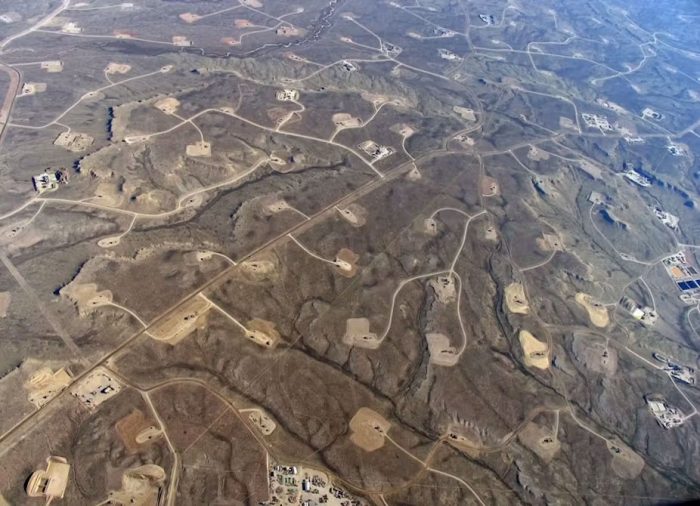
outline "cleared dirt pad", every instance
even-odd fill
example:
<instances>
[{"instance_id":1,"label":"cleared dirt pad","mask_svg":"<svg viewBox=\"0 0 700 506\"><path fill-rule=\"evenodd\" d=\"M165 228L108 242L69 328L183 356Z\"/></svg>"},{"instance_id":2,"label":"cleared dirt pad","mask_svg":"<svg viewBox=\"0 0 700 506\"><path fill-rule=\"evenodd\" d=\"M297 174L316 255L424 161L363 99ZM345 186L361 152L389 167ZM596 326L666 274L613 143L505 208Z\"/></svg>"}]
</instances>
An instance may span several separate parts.
<instances>
[{"instance_id":1,"label":"cleared dirt pad","mask_svg":"<svg viewBox=\"0 0 700 506\"><path fill-rule=\"evenodd\" d=\"M160 490L166 478L166 474L163 468L157 465L151 464L141 466L126 470L122 476L121 489L116 491L109 491L108 498L111 504L119 504L139 506L148 506L157 504Z\"/></svg>"},{"instance_id":2,"label":"cleared dirt pad","mask_svg":"<svg viewBox=\"0 0 700 506\"><path fill-rule=\"evenodd\" d=\"M515 282L506 287L505 292L506 306L511 313L520 314L528 314L529 310L529 306L525 296L523 284Z\"/></svg>"},{"instance_id":3,"label":"cleared dirt pad","mask_svg":"<svg viewBox=\"0 0 700 506\"><path fill-rule=\"evenodd\" d=\"M463 119L469 122L476 122L476 117L473 110L459 106L453 106L453 111L459 115Z\"/></svg>"},{"instance_id":4,"label":"cleared dirt pad","mask_svg":"<svg viewBox=\"0 0 700 506\"><path fill-rule=\"evenodd\" d=\"M204 142L200 141L193 144L186 146L186 152L187 156L198 157L211 157L211 144L208 142Z\"/></svg>"},{"instance_id":5,"label":"cleared dirt pad","mask_svg":"<svg viewBox=\"0 0 700 506\"><path fill-rule=\"evenodd\" d=\"M457 364L459 357L456 348L450 345L450 340L446 335L439 333L430 333L426 335L430 357L430 362L436 365L448 367L451 367Z\"/></svg>"},{"instance_id":6,"label":"cleared dirt pad","mask_svg":"<svg viewBox=\"0 0 700 506\"><path fill-rule=\"evenodd\" d=\"M479 456L479 449L483 447L483 443L476 427L453 423L448 428L446 433L447 437L447 442L451 445L466 453L468 455L475 458Z\"/></svg>"},{"instance_id":7,"label":"cleared dirt pad","mask_svg":"<svg viewBox=\"0 0 700 506\"><path fill-rule=\"evenodd\" d=\"M248 410L248 419L263 435L267 436L272 434L276 428L276 424L272 418L266 413L260 409L256 408L251 408L253 409Z\"/></svg>"},{"instance_id":8,"label":"cleared dirt pad","mask_svg":"<svg viewBox=\"0 0 700 506\"><path fill-rule=\"evenodd\" d=\"M92 283L80 284L76 283L71 283L60 290L60 294L69 298L77 307L81 317L85 317L93 310L98 307L110 304L113 300L111 291L107 290L99 291L96 283Z\"/></svg>"},{"instance_id":9,"label":"cleared dirt pad","mask_svg":"<svg viewBox=\"0 0 700 506\"><path fill-rule=\"evenodd\" d=\"M609 324L609 315L606 307L603 306L592 298L590 295L580 292L575 295L575 301L587 311L591 323L597 327L604 328Z\"/></svg>"},{"instance_id":10,"label":"cleared dirt pad","mask_svg":"<svg viewBox=\"0 0 700 506\"><path fill-rule=\"evenodd\" d=\"M360 227L366 224L367 212L365 208L358 204L353 203L343 209L337 209L341 216L343 218L354 227Z\"/></svg>"},{"instance_id":11,"label":"cleared dirt pad","mask_svg":"<svg viewBox=\"0 0 700 506\"><path fill-rule=\"evenodd\" d=\"M611 467L614 472L621 478L629 480L637 478L642 471L645 465L644 459L622 442L616 439L616 440L606 442L607 448L612 456Z\"/></svg>"},{"instance_id":12,"label":"cleared dirt pad","mask_svg":"<svg viewBox=\"0 0 700 506\"><path fill-rule=\"evenodd\" d=\"M347 113L337 113L332 116L332 120L336 127L345 128L351 128L360 126L362 123L361 119L353 116Z\"/></svg>"},{"instance_id":13,"label":"cleared dirt pad","mask_svg":"<svg viewBox=\"0 0 700 506\"><path fill-rule=\"evenodd\" d=\"M445 305L455 301L457 296L456 285L452 276L440 276L429 281L429 285L434 291L438 300Z\"/></svg>"},{"instance_id":14,"label":"cleared dirt pad","mask_svg":"<svg viewBox=\"0 0 700 506\"><path fill-rule=\"evenodd\" d=\"M497 241L498 239L498 233L495 226L493 225L487 225L484 230L484 237L486 240L493 241Z\"/></svg>"},{"instance_id":15,"label":"cleared dirt pad","mask_svg":"<svg viewBox=\"0 0 700 506\"><path fill-rule=\"evenodd\" d=\"M162 436L162 431L153 420L147 419L142 411L136 409L128 415L118 421L115 425L115 429L119 437L127 449L131 453L136 453L145 445Z\"/></svg>"},{"instance_id":16,"label":"cleared dirt pad","mask_svg":"<svg viewBox=\"0 0 700 506\"><path fill-rule=\"evenodd\" d=\"M384 446L385 440L384 435L391 429L391 424L383 417L369 408L364 407L359 409L351 420L349 425L351 432L350 438L353 443L368 452L372 452Z\"/></svg>"},{"instance_id":17,"label":"cleared dirt pad","mask_svg":"<svg viewBox=\"0 0 700 506\"><path fill-rule=\"evenodd\" d=\"M54 372L50 368L46 367L36 371L24 386L28 393L28 400L38 408L40 408L48 402L69 385L71 381L71 376L66 370L62 368Z\"/></svg>"},{"instance_id":18,"label":"cleared dirt pad","mask_svg":"<svg viewBox=\"0 0 700 506\"><path fill-rule=\"evenodd\" d=\"M575 359L593 372L611 377L616 374L618 366L618 351L610 346L606 346L606 342L592 336L579 333L575 333L572 346Z\"/></svg>"},{"instance_id":19,"label":"cleared dirt pad","mask_svg":"<svg viewBox=\"0 0 700 506\"><path fill-rule=\"evenodd\" d=\"M525 426L517 435L522 444L532 451L546 463L549 463L556 455L559 451L561 447L559 440L553 435L551 429L534 423L529 421Z\"/></svg>"},{"instance_id":20,"label":"cleared dirt pad","mask_svg":"<svg viewBox=\"0 0 700 506\"><path fill-rule=\"evenodd\" d=\"M131 70L131 66L127 64L122 64L110 62L105 69L105 73L110 74L126 74Z\"/></svg>"},{"instance_id":21,"label":"cleared dirt pad","mask_svg":"<svg viewBox=\"0 0 700 506\"><path fill-rule=\"evenodd\" d=\"M415 167L413 167L407 174L406 178L410 181L415 182L421 179L422 175L420 171Z\"/></svg>"},{"instance_id":22,"label":"cleared dirt pad","mask_svg":"<svg viewBox=\"0 0 700 506\"><path fill-rule=\"evenodd\" d=\"M84 151L94 143L94 139L91 135L75 132L63 132L54 140L54 145L62 147L72 152L80 152Z\"/></svg>"},{"instance_id":23,"label":"cleared dirt pad","mask_svg":"<svg viewBox=\"0 0 700 506\"><path fill-rule=\"evenodd\" d=\"M180 105L180 101L173 97L167 97L159 100L155 102L154 106L162 112L166 114L172 114L176 113Z\"/></svg>"},{"instance_id":24,"label":"cleared dirt pad","mask_svg":"<svg viewBox=\"0 0 700 506\"><path fill-rule=\"evenodd\" d=\"M281 26L275 31L276 35L287 37L291 37L300 35L304 32L296 27L288 26Z\"/></svg>"},{"instance_id":25,"label":"cleared dirt pad","mask_svg":"<svg viewBox=\"0 0 700 506\"><path fill-rule=\"evenodd\" d=\"M179 18L186 23L190 24L195 22L202 18L198 15L190 12L186 12L179 15Z\"/></svg>"},{"instance_id":26,"label":"cleared dirt pad","mask_svg":"<svg viewBox=\"0 0 700 506\"><path fill-rule=\"evenodd\" d=\"M423 220L423 228L424 232L431 236L436 236L438 232L438 228L437 221L434 219L430 218Z\"/></svg>"},{"instance_id":27,"label":"cleared dirt pad","mask_svg":"<svg viewBox=\"0 0 700 506\"><path fill-rule=\"evenodd\" d=\"M196 329L204 324L205 315L211 307L211 303L200 297L194 297L181 306L175 311L158 322L149 329L149 335L155 339L173 345L178 343Z\"/></svg>"},{"instance_id":28,"label":"cleared dirt pad","mask_svg":"<svg viewBox=\"0 0 700 506\"><path fill-rule=\"evenodd\" d=\"M529 150L527 156L530 160L537 161L542 161L547 160L551 157L547 152L538 149L533 145Z\"/></svg>"},{"instance_id":29,"label":"cleared dirt pad","mask_svg":"<svg viewBox=\"0 0 700 506\"><path fill-rule=\"evenodd\" d=\"M361 348L376 349L380 346L381 342L376 333L370 332L370 321L366 318L351 318L346 321L346 332L343 338L343 342L350 346L357 346Z\"/></svg>"},{"instance_id":30,"label":"cleared dirt pad","mask_svg":"<svg viewBox=\"0 0 700 506\"><path fill-rule=\"evenodd\" d=\"M498 183L496 179L488 176L483 176L481 183L481 192L482 196L487 197L494 196L498 195L499 191Z\"/></svg>"},{"instance_id":31,"label":"cleared dirt pad","mask_svg":"<svg viewBox=\"0 0 700 506\"><path fill-rule=\"evenodd\" d=\"M257 283L276 279L280 273L279 260L273 254L267 253L258 256L254 259L241 263L235 271L236 277L240 277L249 282Z\"/></svg>"},{"instance_id":32,"label":"cleared dirt pad","mask_svg":"<svg viewBox=\"0 0 700 506\"><path fill-rule=\"evenodd\" d=\"M561 251L563 248L562 243L558 236L554 234L543 234L543 238L537 238L536 241L537 246L543 251L549 252L552 251Z\"/></svg>"},{"instance_id":33,"label":"cleared dirt pad","mask_svg":"<svg viewBox=\"0 0 700 506\"><path fill-rule=\"evenodd\" d=\"M281 339L280 333L276 330L274 323L266 320L258 319L254 319L247 322L246 327L247 331L246 336L257 344L265 348L275 348Z\"/></svg>"},{"instance_id":34,"label":"cleared dirt pad","mask_svg":"<svg viewBox=\"0 0 700 506\"><path fill-rule=\"evenodd\" d=\"M524 360L526 365L542 369L548 369L550 364L548 347L547 343L539 340L528 331L522 329L519 333L519 340L523 350Z\"/></svg>"},{"instance_id":35,"label":"cleared dirt pad","mask_svg":"<svg viewBox=\"0 0 700 506\"><path fill-rule=\"evenodd\" d=\"M358 273L358 269L356 264L360 257L350 249L344 248L337 253L335 261L336 263L335 271L342 276L349 278L353 277Z\"/></svg>"}]
</instances>

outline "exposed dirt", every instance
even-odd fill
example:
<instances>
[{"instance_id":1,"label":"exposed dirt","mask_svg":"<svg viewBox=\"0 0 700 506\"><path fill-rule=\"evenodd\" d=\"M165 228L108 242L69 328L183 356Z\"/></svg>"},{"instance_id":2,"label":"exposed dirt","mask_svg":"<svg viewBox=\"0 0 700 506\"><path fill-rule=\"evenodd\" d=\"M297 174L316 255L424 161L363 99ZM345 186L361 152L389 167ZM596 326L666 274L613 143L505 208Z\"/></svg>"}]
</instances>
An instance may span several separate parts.
<instances>
[{"instance_id":1,"label":"exposed dirt","mask_svg":"<svg viewBox=\"0 0 700 506\"><path fill-rule=\"evenodd\" d=\"M392 425L383 417L374 411L365 407L361 407L350 421L349 425L351 432L350 440L365 451L372 452L384 446L385 440L384 434L388 432Z\"/></svg>"}]
</instances>

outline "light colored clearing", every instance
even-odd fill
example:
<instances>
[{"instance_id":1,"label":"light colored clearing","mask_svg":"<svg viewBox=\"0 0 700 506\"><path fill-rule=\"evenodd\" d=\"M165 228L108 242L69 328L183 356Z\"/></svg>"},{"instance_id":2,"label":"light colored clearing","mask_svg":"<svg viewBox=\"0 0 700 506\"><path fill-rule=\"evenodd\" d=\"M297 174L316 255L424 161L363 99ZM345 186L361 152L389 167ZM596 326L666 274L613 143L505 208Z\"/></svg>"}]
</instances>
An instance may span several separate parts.
<instances>
[{"instance_id":1,"label":"light colored clearing","mask_svg":"<svg viewBox=\"0 0 700 506\"><path fill-rule=\"evenodd\" d=\"M179 17L183 22L190 24L195 22L202 18L201 17L201 16L197 14L189 12L187 12L180 14Z\"/></svg>"},{"instance_id":2,"label":"light colored clearing","mask_svg":"<svg viewBox=\"0 0 700 506\"><path fill-rule=\"evenodd\" d=\"M187 47L192 45L192 41L188 39L184 36L174 35L176 36L172 36L172 44L175 46L183 47Z\"/></svg>"},{"instance_id":3,"label":"light colored clearing","mask_svg":"<svg viewBox=\"0 0 700 506\"><path fill-rule=\"evenodd\" d=\"M62 25L61 30L64 33L74 34L78 34L82 32L82 29L77 23L73 22L69 22Z\"/></svg>"},{"instance_id":4,"label":"light colored clearing","mask_svg":"<svg viewBox=\"0 0 700 506\"><path fill-rule=\"evenodd\" d=\"M91 200L100 204L101 205L109 207L117 207L122 203L124 198L123 194L120 194L120 189L118 183L107 182L105 181L99 183L97 187L94 195Z\"/></svg>"},{"instance_id":5,"label":"light colored clearing","mask_svg":"<svg viewBox=\"0 0 700 506\"><path fill-rule=\"evenodd\" d=\"M50 368L46 367L35 372L28 381L24 384L24 388L28 391L28 400L38 408L40 408L52 399L69 385L71 381L71 375L63 368L53 372Z\"/></svg>"},{"instance_id":6,"label":"light colored clearing","mask_svg":"<svg viewBox=\"0 0 700 506\"><path fill-rule=\"evenodd\" d=\"M246 326L246 337L260 346L270 349L275 348L281 339L280 333L276 330L274 323L266 320L258 319L254 319L247 322Z\"/></svg>"},{"instance_id":7,"label":"light colored clearing","mask_svg":"<svg viewBox=\"0 0 700 506\"><path fill-rule=\"evenodd\" d=\"M584 160L579 160L579 168L588 174L595 179L602 179L602 170L597 166L589 162Z\"/></svg>"},{"instance_id":8,"label":"light colored clearing","mask_svg":"<svg viewBox=\"0 0 700 506\"><path fill-rule=\"evenodd\" d=\"M258 408L252 408L248 410L239 410L242 412L248 412L248 418L250 421L263 435L268 436L272 434L276 428L276 424L272 418L264 411Z\"/></svg>"},{"instance_id":9,"label":"light colored clearing","mask_svg":"<svg viewBox=\"0 0 700 506\"><path fill-rule=\"evenodd\" d=\"M430 280L429 285L434 291L438 300L445 305L456 300L456 286L453 276L440 276Z\"/></svg>"},{"instance_id":10,"label":"light colored clearing","mask_svg":"<svg viewBox=\"0 0 700 506\"><path fill-rule=\"evenodd\" d=\"M276 277L278 268L277 262L262 258L260 259L250 260L239 264L239 272L246 278L252 281L262 281Z\"/></svg>"},{"instance_id":11,"label":"light colored clearing","mask_svg":"<svg viewBox=\"0 0 700 506\"><path fill-rule=\"evenodd\" d=\"M101 239L97 242L97 245L102 248L111 248L116 246L120 243L121 239L121 235L117 236L113 236Z\"/></svg>"},{"instance_id":12,"label":"light colored clearing","mask_svg":"<svg viewBox=\"0 0 700 506\"><path fill-rule=\"evenodd\" d=\"M265 214L275 214L286 211L290 210L291 206L285 201L280 199L267 204L264 208L266 212Z\"/></svg>"},{"instance_id":13,"label":"light colored clearing","mask_svg":"<svg viewBox=\"0 0 700 506\"><path fill-rule=\"evenodd\" d=\"M113 29L113 34L116 38L121 39L129 39L133 38L133 34L130 33L124 30L116 29L114 31Z\"/></svg>"},{"instance_id":14,"label":"light colored clearing","mask_svg":"<svg viewBox=\"0 0 700 506\"><path fill-rule=\"evenodd\" d=\"M479 449L483 447L482 441L477 429L462 425L451 424L447 431L447 441L453 446L465 452L472 457L478 457L479 453ZM472 434L468 435L464 432L471 432Z\"/></svg>"},{"instance_id":15,"label":"light colored clearing","mask_svg":"<svg viewBox=\"0 0 700 506\"><path fill-rule=\"evenodd\" d=\"M448 367L451 367L457 364L460 356L456 348L450 345L450 340L446 335L439 333L430 333L426 335L426 339L430 356L430 362L436 365Z\"/></svg>"},{"instance_id":16,"label":"light colored clearing","mask_svg":"<svg viewBox=\"0 0 700 506\"><path fill-rule=\"evenodd\" d=\"M170 115L175 113L178 109L180 105L179 100L173 97L165 97L155 102L154 106L162 112Z\"/></svg>"},{"instance_id":17,"label":"light colored clearing","mask_svg":"<svg viewBox=\"0 0 700 506\"><path fill-rule=\"evenodd\" d=\"M211 143L204 141L199 141L192 144L186 146L186 152L187 156L198 157L211 157Z\"/></svg>"},{"instance_id":18,"label":"light colored clearing","mask_svg":"<svg viewBox=\"0 0 700 506\"><path fill-rule=\"evenodd\" d=\"M384 445L385 439L384 435L390 430L391 424L382 416L369 408L363 407L358 410L349 423L349 427L351 431L350 440L356 445L368 452L374 451L380 448Z\"/></svg>"},{"instance_id":19,"label":"light colored clearing","mask_svg":"<svg viewBox=\"0 0 700 506\"><path fill-rule=\"evenodd\" d=\"M240 44L239 40L233 37L224 37L220 39L223 44L227 45L232 46Z\"/></svg>"},{"instance_id":20,"label":"light colored clearing","mask_svg":"<svg viewBox=\"0 0 700 506\"><path fill-rule=\"evenodd\" d=\"M606 327L609 323L609 315L606 307L595 301L593 299L590 295L580 292L575 295L575 301L586 309L590 320L593 325L601 328Z\"/></svg>"},{"instance_id":21,"label":"light colored clearing","mask_svg":"<svg viewBox=\"0 0 700 506\"><path fill-rule=\"evenodd\" d=\"M104 72L108 74L126 74L131 70L131 66L128 64L122 64L110 62L105 69Z\"/></svg>"},{"instance_id":22,"label":"light colored clearing","mask_svg":"<svg viewBox=\"0 0 700 506\"><path fill-rule=\"evenodd\" d=\"M332 115L332 120L336 127L347 128L353 128L358 127L362 125L362 120L347 113L337 113Z\"/></svg>"},{"instance_id":23,"label":"light colored clearing","mask_svg":"<svg viewBox=\"0 0 700 506\"><path fill-rule=\"evenodd\" d=\"M29 497L47 497L47 505L51 503L54 498L63 498L68 482L70 474L70 466L65 458L56 456L51 456L46 459L47 465L46 470L37 470L31 476L26 485L26 491Z\"/></svg>"},{"instance_id":24,"label":"light colored clearing","mask_svg":"<svg viewBox=\"0 0 700 506\"><path fill-rule=\"evenodd\" d=\"M456 113L463 119L470 122L476 122L476 117L472 109L466 108L459 106L453 106L452 110Z\"/></svg>"},{"instance_id":25,"label":"light colored clearing","mask_svg":"<svg viewBox=\"0 0 700 506\"><path fill-rule=\"evenodd\" d=\"M80 316L85 317L94 309L101 306L108 305L113 301L112 292L108 290L98 291L97 285L93 283L80 284L73 282L60 289L60 294L69 298L77 307Z\"/></svg>"},{"instance_id":26,"label":"light colored clearing","mask_svg":"<svg viewBox=\"0 0 700 506\"><path fill-rule=\"evenodd\" d=\"M117 491L110 491L108 494L108 503L138 506L146 506L155 505L158 500L160 490L166 478L166 474L163 468L154 464L148 464L127 470L123 473L121 482L122 488Z\"/></svg>"},{"instance_id":27,"label":"light colored clearing","mask_svg":"<svg viewBox=\"0 0 700 506\"><path fill-rule=\"evenodd\" d=\"M47 71L47 73L55 73L62 72L63 68L63 62L59 60L55 60L53 61L45 61L40 63L40 68Z\"/></svg>"},{"instance_id":28,"label":"light colored clearing","mask_svg":"<svg viewBox=\"0 0 700 506\"><path fill-rule=\"evenodd\" d=\"M299 91L294 89L284 89L276 91L276 100L284 102L293 101L297 101L299 98Z\"/></svg>"},{"instance_id":29,"label":"light colored clearing","mask_svg":"<svg viewBox=\"0 0 700 506\"><path fill-rule=\"evenodd\" d=\"M54 140L54 145L62 147L71 152L81 152L86 150L94 142L94 138L87 134L69 131L71 132L63 132Z\"/></svg>"},{"instance_id":30,"label":"light colored clearing","mask_svg":"<svg viewBox=\"0 0 700 506\"><path fill-rule=\"evenodd\" d=\"M240 18L234 20L234 26L237 28L248 28L254 26L252 22L250 20L246 19L240 19Z\"/></svg>"},{"instance_id":31,"label":"light colored clearing","mask_svg":"<svg viewBox=\"0 0 700 506\"><path fill-rule=\"evenodd\" d=\"M139 444L144 444L150 441L158 438L163 435L163 431L158 427L152 425L147 427L138 433L135 438L135 442Z\"/></svg>"},{"instance_id":32,"label":"light colored clearing","mask_svg":"<svg viewBox=\"0 0 700 506\"><path fill-rule=\"evenodd\" d=\"M343 209L336 208L341 216L343 218L354 227L360 227L366 224L367 210L359 204L353 203L347 207Z\"/></svg>"},{"instance_id":33,"label":"light colored clearing","mask_svg":"<svg viewBox=\"0 0 700 506\"><path fill-rule=\"evenodd\" d=\"M525 365L535 367L539 369L548 369L550 365L549 351L547 343L539 340L528 331L522 329L519 333L519 339L523 352Z\"/></svg>"},{"instance_id":34,"label":"light colored clearing","mask_svg":"<svg viewBox=\"0 0 700 506\"><path fill-rule=\"evenodd\" d=\"M276 155L274 152L270 154L270 158L269 159L271 164L278 165L287 165L287 161L284 156L279 156L279 154Z\"/></svg>"},{"instance_id":35,"label":"light colored clearing","mask_svg":"<svg viewBox=\"0 0 700 506\"><path fill-rule=\"evenodd\" d=\"M418 168L414 166L407 174L407 179L412 182L419 181L422 177L422 175Z\"/></svg>"},{"instance_id":36,"label":"light colored clearing","mask_svg":"<svg viewBox=\"0 0 700 506\"><path fill-rule=\"evenodd\" d=\"M47 89L47 83L30 82L26 82L28 83L24 83L19 96L28 96L33 95L37 93L45 92Z\"/></svg>"},{"instance_id":37,"label":"light colored clearing","mask_svg":"<svg viewBox=\"0 0 700 506\"><path fill-rule=\"evenodd\" d=\"M257 0L240 0L241 5L252 7L258 9L263 7L263 3L261 1Z\"/></svg>"},{"instance_id":38,"label":"light colored clearing","mask_svg":"<svg viewBox=\"0 0 700 506\"><path fill-rule=\"evenodd\" d=\"M411 125L404 123L394 124L391 128L390 126L390 131L394 132L405 138L412 136L417 130Z\"/></svg>"},{"instance_id":39,"label":"light colored clearing","mask_svg":"<svg viewBox=\"0 0 700 506\"><path fill-rule=\"evenodd\" d=\"M476 141L471 137L465 134L461 134L454 138L458 141L458 142L464 146L468 146L470 147L475 145Z\"/></svg>"},{"instance_id":40,"label":"light colored clearing","mask_svg":"<svg viewBox=\"0 0 700 506\"><path fill-rule=\"evenodd\" d=\"M506 287L505 292L506 306L511 313L520 314L528 314L529 310L528 302L525 296L523 284L515 282Z\"/></svg>"},{"instance_id":41,"label":"light colored clearing","mask_svg":"<svg viewBox=\"0 0 700 506\"><path fill-rule=\"evenodd\" d=\"M179 307L175 311L159 321L149 329L149 335L156 340L165 342L174 346L196 329L204 325L203 319L211 307L211 303L207 300L201 297L194 297Z\"/></svg>"},{"instance_id":42,"label":"light colored clearing","mask_svg":"<svg viewBox=\"0 0 700 506\"><path fill-rule=\"evenodd\" d=\"M299 36L304 32L296 27L285 25L276 29L275 33L280 36L287 37Z\"/></svg>"},{"instance_id":43,"label":"light colored clearing","mask_svg":"<svg viewBox=\"0 0 700 506\"><path fill-rule=\"evenodd\" d=\"M608 450L612 456L611 467L613 471L621 478L630 480L638 477L641 473L645 465L644 459L625 444L615 438L615 440L605 442Z\"/></svg>"},{"instance_id":44,"label":"light colored clearing","mask_svg":"<svg viewBox=\"0 0 700 506\"><path fill-rule=\"evenodd\" d=\"M484 237L486 240L493 241L497 241L498 239L498 233L495 226L493 225L487 225L485 229Z\"/></svg>"},{"instance_id":45,"label":"light colored clearing","mask_svg":"<svg viewBox=\"0 0 700 506\"><path fill-rule=\"evenodd\" d=\"M81 401L88 408L95 408L118 393L122 389L122 385L104 368L98 367L71 389L71 393Z\"/></svg>"},{"instance_id":46,"label":"light colored clearing","mask_svg":"<svg viewBox=\"0 0 700 506\"><path fill-rule=\"evenodd\" d=\"M377 334L370 331L370 321L366 318L351 318L346 320L346 332L343 338L343 342L350 346L355 346L368 349L377 349L380 345L382 340L378 338Z\"/></svg>"},{"instance_id":47,"label":"light colored clearing","mask_svg":"<svg viewBox=\"0 0 700 506\"><path fill-rule=\"evenodd\" d=\"M151 421L146 418L142 411L136 409L115 423L115 429L119 437L129 452L134 453L138 452L141 446L162 436L162 430Z\"/></svg>"},{"instance_id":48,"label":"light colored clearing","mask_svg":"<svg viewBox=\"0 0 700 506\"><path fill-rule=\"evenodd\" d=\"M375 108L381 105L393 101L390 97L383 95L366 92L361 92L361 98L368 102L372 103Z\"/></svg>"},{"instance_id":49,"label":"light colored clearing","mask_svg":"<svg viewBox=\"0 0 700 506\"><path fill-rule=\"evenodd\" d=\"M494 177L484 176L481 181L481 192L483 197L489 197L494 196L499 194L499 186L497 181Z\"/></svg>"},{"instance_id":50,"label":"light colored clearing","mask_svg":"<svg viewBox=\"0 0 700 506\"><path fill-rule=\"evenodd\" d=\"M606 341L596 340L591 336L581 333L574 333L573 350L575 359L581 363L588 369L596 373L605 375L611 377L616 373L618 365L618 351L606 345Z\"/></svg>"},{"instance_id":51,"label":"light colored clearing","mask_svg":"<svg viewBox=\"0 0 700 506\"><path fill-rule=\"evenodd\" d=\"M349 278L353 277L358 273L358 269L356 264L360 257L350 249L344 248L337 253L335 260L335 271L342 276Z\"/></svg>"},{"instance_id":52,"label":"light colored clearing","mask_svg":"<svg viewBox=\"0 0 700 506\"><path fill-rule=\"evenodd\" d=\"M522 444L533 452L546 463L549 463L556 455L560 451L561 445L558 439L549 428L541 426L532 422L528 422L518 434L518 437Z\"/></svg>"},{"instance_id":53,"label":"light colored clearing","mask_svg":"<svg viewBox=\"0 0 700 506\"><path fill-rule=\"evenodd\" d=\"M539 161L548 160L550 157L549 153L539 149L535 146L531 146L529 150L527 155L528 159L535 161Z\"/></svg>"},{"instance_id":54,"label":"light colored clearing","mask_svg":"<svg viewBox=\"0 0 700 506\"><path fill-rule=\"evenodd\" d=\"M537 238L536 241L537 246L543 251L562 251L563 247L562 243L557 234L543 234L543 238Z\"/></svg>"},{"instance_id":55,"label":"light colored clearing","mask_svg":"<svg viewBox=\"0 0 700 506\"><path fill-rule=\"evenodd\" d=\"M575 122L571 119L567 117L561 116L560 115L559 122L559 126L566 129L577 130L577 128Z\"/></svg>"},{"instance_id":56,"label":"light colored clearing","mask_svg":"<svg viewBox=\"0 0 700 506\"><path fill-rule=\"evenodd\" d=\"M438 232L437 222L436 220L432 218L428 218L423 221L423 226L424 230L428 235L432 236L436 236Z\"/></svg>"},{"instance_id":57,"label":"light colored clearing","mask_svg":"<svg viewBox=\"0 0 700 506\"><path fill-rule=\"evenodd\" d=\"M9 307L11 300L11 292L0 292L0 318L5 318L7 315L7 311Z\"/></svg>"}]
</instances>

